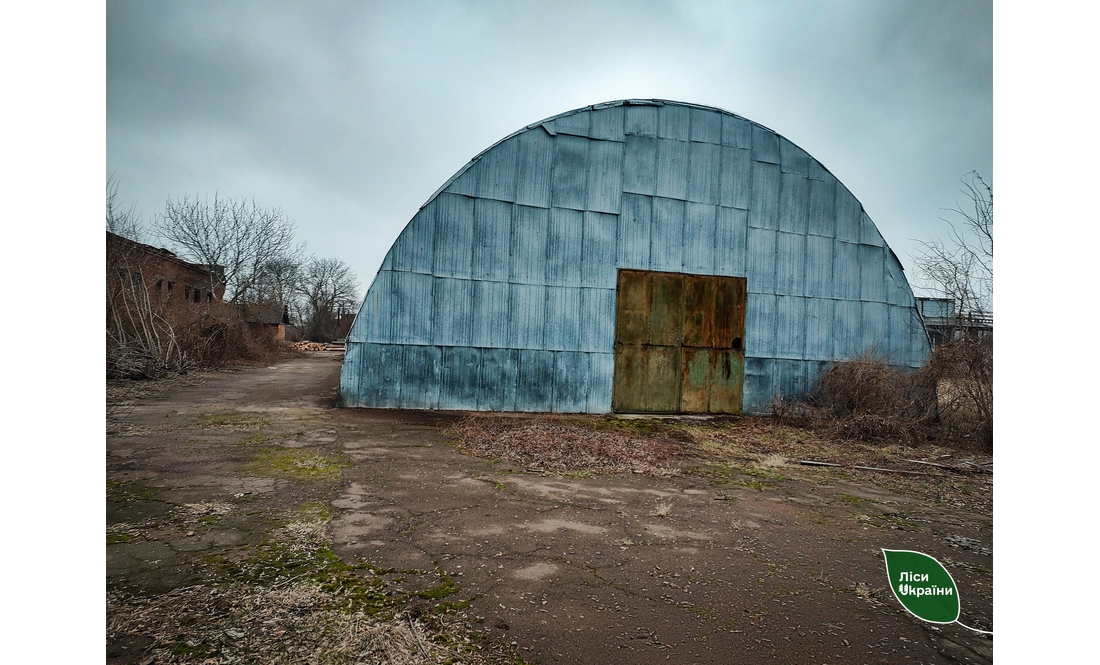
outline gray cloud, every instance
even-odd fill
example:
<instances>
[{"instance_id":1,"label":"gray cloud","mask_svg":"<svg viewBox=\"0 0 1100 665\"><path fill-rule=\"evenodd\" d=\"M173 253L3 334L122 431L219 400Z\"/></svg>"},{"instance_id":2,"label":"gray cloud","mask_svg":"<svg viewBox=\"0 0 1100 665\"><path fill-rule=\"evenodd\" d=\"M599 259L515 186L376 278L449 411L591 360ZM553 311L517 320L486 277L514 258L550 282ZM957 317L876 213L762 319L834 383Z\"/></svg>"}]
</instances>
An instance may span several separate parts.
<instances>
[{"instance_id":1,"label":"gray cloud","mask_svg":"<svg viewBox=\"0 0 1100 665\"><path fill-rule=\"evenodd\" d=\"M299 225L299 236L319 255L342 257L367 285L393 239L429 195L477 152L526 124L579 106L626 97L658 97L719 106L766 125L807 149L854 191L908 268L913 241L943 236L942 209L956 204L959 177L973 168L992 178L992 3L954 0L930 2L584 2L535 4L498 2L363 3L111 1L107 6L107 170L121 180L120 196L136 200L147 218L161 211L166 197L195 193L254 197L260 205L282 207Z\"/></svg>"}]
</instances>

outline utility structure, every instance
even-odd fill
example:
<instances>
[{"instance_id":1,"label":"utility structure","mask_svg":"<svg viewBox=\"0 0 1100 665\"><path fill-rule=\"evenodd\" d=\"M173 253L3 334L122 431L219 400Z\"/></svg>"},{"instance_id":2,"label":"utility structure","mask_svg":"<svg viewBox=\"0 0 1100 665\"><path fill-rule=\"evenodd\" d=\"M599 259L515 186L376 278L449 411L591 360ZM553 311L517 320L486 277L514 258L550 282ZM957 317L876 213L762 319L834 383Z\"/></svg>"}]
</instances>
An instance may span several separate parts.
<instances>
[{"instance_id":1,"label":"utility structure","mask_svg":"<svg viewBox=\"0 0 1100 665\"><path fill-rule=\"evenodd\" d=\"M855 197L832 174L800 148L768 128L717 108L663 100L624 100L577 109L524 127L476 156L430 197L390 248L349 333L340 386L340 405L355 407L547 412L753 413L765 411L774 396L804 394L827 364L871 351L898 367L918 367L929 353L929 343L901 265Z\"/></svg>"}]
</instances>

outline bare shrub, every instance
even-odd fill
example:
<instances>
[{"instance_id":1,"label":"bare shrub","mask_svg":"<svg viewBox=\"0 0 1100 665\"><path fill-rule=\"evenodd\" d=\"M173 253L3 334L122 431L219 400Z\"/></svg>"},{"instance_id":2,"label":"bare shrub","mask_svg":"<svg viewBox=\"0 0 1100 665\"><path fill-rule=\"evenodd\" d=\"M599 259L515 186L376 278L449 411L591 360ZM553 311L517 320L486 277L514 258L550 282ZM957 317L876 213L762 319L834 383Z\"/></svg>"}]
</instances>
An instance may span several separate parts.
<instances>
[{"instance_id":1,"label":"bare shrub","mask_svg":"<svg viewBox=\"0 0 1100 665\"><path fill-rule=\"evenodd\" d=\"M854 360L835 364L821 376L812 397L815 402L823 407L832 418L830 426L837 434L863 440L890 438L908 442L937 417L936 392L936 380L926 369L911 371L892 368L884 361L868 354Z\"/></svg>"},{"instance_id":2,"label":"bare shrub","mask_svg":"<svg viewBox=\"0 0 1100 665\"><path fill-rule=\"evenodd\" d=\"M238 361L268 362L279 350L278 343L271 334L250 328L241 318L235 307L218 302L169 310L151 299L140 268L132 269L124 262L118 279L107 299L106 372L109 379L152 379L201 367L215 367Z\"/></svg>"},{"instance_id":3,"label":"bare shrub","mask_svg":"<svg viewBox=\"0 0 1100 665\"><path fill-rule=\"evenodd\" d=\"M809 402L796 405L783 401L773 410L781 419L792 420L792 413L800 415L804 423L823 427L833 435L860 440L889 439L910 444L929 437L945 438L960 443L975 443L987 450L992 450L992 336L979 339L965 339L950 341L936 347L925 366L911 370L890 367L886 362L868 354L854 360L836 364L822 374Z\"/></svg>"}]
</instances>

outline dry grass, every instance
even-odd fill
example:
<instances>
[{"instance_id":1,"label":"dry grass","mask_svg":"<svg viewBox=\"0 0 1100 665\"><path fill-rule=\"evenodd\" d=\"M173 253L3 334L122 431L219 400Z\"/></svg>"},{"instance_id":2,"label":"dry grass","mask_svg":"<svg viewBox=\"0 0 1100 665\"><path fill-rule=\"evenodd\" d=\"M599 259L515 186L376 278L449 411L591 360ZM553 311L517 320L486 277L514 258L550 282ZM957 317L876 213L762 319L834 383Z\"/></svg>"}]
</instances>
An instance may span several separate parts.
<instances>
[{"instance_id":1,"label":"dry grass","mask_svg":"<svg viewBox=\"0 0 1100 665\"><path fill-rule=\"evenodd\" d=\"M223 665L234 663L314 663L318 664L373 663L392 665L418 665L426 663L482 663L480 658L437 643L435 634L424 622L406 617L380 621L361 612L349 613L331 608L334 595L315 584L301 583L277 589L248 585L216 586L196 585L149 597L108 594L107 633L109 643L138 633L155 639L147 653L158 663L205 663Z\"/></svg>"},{"instance_id":2,"label":"dry grass","mask_svg":"<svg viewBox=\"0 0 1100 665\"><path fill-rule=\"evenodd\" d=\"M603 431L578 423L548 419L522 420L477 416L470 416L455 425L447 432L456 439L456 448L469 454L511 462L524 467L548 471L630 472L661 476L674 475L667 463L681 452L682 444L670 440L632 436L618 431Z\"/></svg>"},{"instance_id":3,"label":"dry grass","mask_svg":"<svg viewBox=\"0 0 1100 665\"><path fill-rule=\"evenodd\" d=\"M483 663L502 654L482 654L455 620L448 622L442 612L417 617L406 612L400 595L396 597L360 578L331 552L326 532L327 508L308 503L257 552L218 582L190 586L155 595L130 594L117 589L107 594L107 645L136 645L143 663L200 663L204 665L305 663L329 665L361 663L392 665L419 665L429 663ZM182 513L202 516L226 512L232 506L211 502L184 505ZM125 539L131 533L118 524L107 538Z\"/></svg>"},{"instance_id":4,"label":"dry grass","mask_svg":"<svg viewBox=\"0 0 1100 665\"><path fill-rule=\"evenodd\" d=\"M962 463L963 458L980 465L993 457L931 442L906 443L901 441L846 439L829 430L794 426L765 416L697 422L666 421L659 418L631 420L603 419L505 418L472 415L449 430L459 451L484 457L510 461L525 468L567 472L638 472L656 476L706 475L705 470L716 464L771 478L783 476L825 483L852 480L877 486L939 504L992 510L992 476ZM908 476L853 470L856 465L921 472L929 475ZM910 459L929 461L960 468L959 474L906 461ZM843 468L824 468L799 465L800 460L830 462Z\"/></svg>"}]
</instances>

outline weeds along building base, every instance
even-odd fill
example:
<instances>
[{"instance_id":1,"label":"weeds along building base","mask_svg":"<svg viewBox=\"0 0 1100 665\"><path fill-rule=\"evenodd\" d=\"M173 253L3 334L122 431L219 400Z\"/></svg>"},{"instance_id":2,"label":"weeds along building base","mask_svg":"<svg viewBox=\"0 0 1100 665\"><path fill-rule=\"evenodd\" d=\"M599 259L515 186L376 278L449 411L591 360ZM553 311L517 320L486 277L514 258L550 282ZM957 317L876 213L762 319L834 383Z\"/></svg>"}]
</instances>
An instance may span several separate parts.
<instances>
[{"instance_id":1,"label":"weeds along building base","mask_svg":"<svg viewBox=\"0 0 1100 665\"><path fill-rule=\"evenodd\" d=\"M668 101L630 99L578 109L529 125L482 152L444 184L409 222L384 259L350 331L340 384L340 404L351 407L586 413L631 412L755 413L765 411L773 396L804 394L827 364L872 351L900 367L917 367L926 359L930 346L901 265L853 194L811 156L772 130L720 109Z\"/></svg>"}]
</instances>

